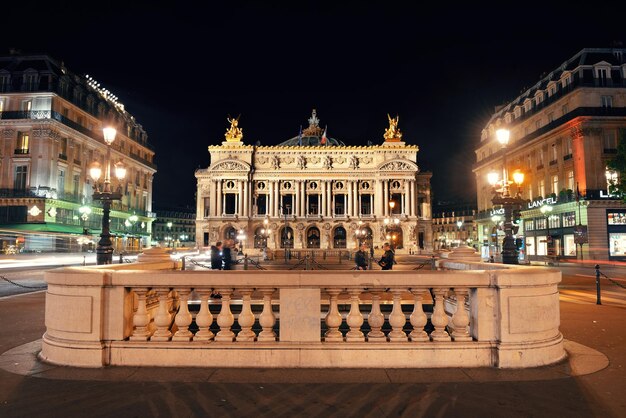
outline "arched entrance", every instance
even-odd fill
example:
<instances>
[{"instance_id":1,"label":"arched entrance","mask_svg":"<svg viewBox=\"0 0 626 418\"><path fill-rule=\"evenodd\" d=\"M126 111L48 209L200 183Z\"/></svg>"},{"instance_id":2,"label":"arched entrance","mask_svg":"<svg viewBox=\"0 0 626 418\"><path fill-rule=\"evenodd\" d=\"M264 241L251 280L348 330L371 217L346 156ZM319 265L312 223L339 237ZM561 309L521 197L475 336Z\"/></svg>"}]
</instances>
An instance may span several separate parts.
<instances>
[{"instance_id":1,"label":"arched entrance","mask_svg":"<svg viewBox=\"0 0 626 418\"><path fill-rule=\"evenodd\" d=\"M234 227L230 226L224 230L224 239L227 240L235 240L237 235L237 231Z\"/></svg>"},{"instance_id":2,"label":"arched entrance","mask_svg":"<svg viewBox=\"0 0 626 418\"><path fill-rule=\"evenodd\" d=\"M347 248L347 239L346 241L347 236L346 229L341 226L339 226L335 228L333 236L333 248Z\"/></svg>"},{"instance_id":3,"label":"arched entrance","mask_svg":"<svg viewBox=\"0 0 626 418\"><path fill-rule=\"evenodd\" d=\"M307 240L307 245L306 243L307 248L312 248L319 249L320 247L320 230L316 227L313 227L309 228L306 234Z\"/></svg>"},{"instance_id":4,"label":"arched entrance","mask_svg":"<svg viewBox=\"0 0 626 418\"><path fill-rule=\"evenodd\" d=\"M280 248L293 248L294 246L294 238L293 229L290 227L286 227L288 228L283 227L280 231Z\"/></svg>"},{"instance_id":5,"label":"arched entrance","mask_svg":"<svg viewBox=\"0 0 626 418\"><path fill-rule=\"evenodd\" d=\"M265 232L265 228L261 227L257 227L254 233L254 248L262 249L267 247L267 235Z\"/></svg>"},{"instance_id":6,"label":"arched entrance","mask_svg":"<svg viewBox=\"0 0 626 418\"><path fill-rule=\"evenodd\" d=\"M403 249L403 233L402 228L398 227L391 227L386 230L385 240L390 243L393 249Z\"/></svg>"}]
</instances>

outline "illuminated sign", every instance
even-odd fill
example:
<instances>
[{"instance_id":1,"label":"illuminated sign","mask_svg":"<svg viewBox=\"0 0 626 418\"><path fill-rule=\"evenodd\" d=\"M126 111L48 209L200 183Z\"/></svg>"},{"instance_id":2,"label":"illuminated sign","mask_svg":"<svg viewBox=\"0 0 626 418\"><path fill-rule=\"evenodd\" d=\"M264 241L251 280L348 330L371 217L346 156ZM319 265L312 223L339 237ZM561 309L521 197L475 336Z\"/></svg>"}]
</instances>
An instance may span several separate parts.
<instances>
[{"instance_id":1,"label":"illuminated sign","mask_svg":"<svg viewBox=\"0 0 626 418\"><path fill-rule=\"evenodd\" d=\"M500 208L498 209L492 209L490 212L490 216L499 215L504 215L504 208Z\"/></svg>"},{"instance_id":2,"label":"illuminated sign","mask_svg":"<svg viewBox=\"0 0 626 418\"><path fill-rule=\"evenodd\" d=\"M528 209L538 208L545 205L555 205L558 201L558 199L554 197L548 197L550 198L546 198L528 203Z\"/></svg>"},{"instance_id":3,"label":"illuminated sign","mask_svg":"<svg viewBox=\"0 0 626 418\"><path fill-rule=\"evenodd\" d=\"M616 212L612 213L608 213L607 215L608 219L608 224L611 225L625 225L626 223L626 213L622 212Z\"/></svg>"}]
</instances>

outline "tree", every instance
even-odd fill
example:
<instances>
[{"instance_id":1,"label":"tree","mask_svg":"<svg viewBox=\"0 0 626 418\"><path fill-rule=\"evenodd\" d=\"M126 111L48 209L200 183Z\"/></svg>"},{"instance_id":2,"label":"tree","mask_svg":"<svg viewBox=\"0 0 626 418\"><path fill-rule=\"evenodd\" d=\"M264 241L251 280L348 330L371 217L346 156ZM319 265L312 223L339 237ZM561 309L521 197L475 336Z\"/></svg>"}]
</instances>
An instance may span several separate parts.
<instances>
[{"instance_id":1,"label":"tree","mask_svg":"<svg viewBox=\"0 0 626 418\"><path fill-rule=\"evenodd\" d=\"M626 129L623 128L619 130L617 152L613 158L607 162L607 168L611 171L617 172L617 176L612 178L606 179L610 182L609 189L609 193L621 196L626 202Z\"/></svg>"}]
</instances>

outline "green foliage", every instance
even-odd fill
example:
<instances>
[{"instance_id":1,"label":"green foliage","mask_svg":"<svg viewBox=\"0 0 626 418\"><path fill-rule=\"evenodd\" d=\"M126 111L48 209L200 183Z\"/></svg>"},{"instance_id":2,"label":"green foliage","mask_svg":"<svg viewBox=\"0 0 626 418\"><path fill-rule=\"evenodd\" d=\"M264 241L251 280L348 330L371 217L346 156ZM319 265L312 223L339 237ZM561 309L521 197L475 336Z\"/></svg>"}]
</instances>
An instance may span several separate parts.
<instances>
[{"instance_id":1,"label":"green foliage","mask_svg":"<svg viewBox=\"0 0 626 418\"><path fill-rule=\"evenodd\" d=\"M607 167L611 170L618 172L618 181L609 187L609 192L612 194L619 194L626 202L626 129L621 128L619 132L617 150L615 157L607 162Z\"/></svg>"}]
</instances>

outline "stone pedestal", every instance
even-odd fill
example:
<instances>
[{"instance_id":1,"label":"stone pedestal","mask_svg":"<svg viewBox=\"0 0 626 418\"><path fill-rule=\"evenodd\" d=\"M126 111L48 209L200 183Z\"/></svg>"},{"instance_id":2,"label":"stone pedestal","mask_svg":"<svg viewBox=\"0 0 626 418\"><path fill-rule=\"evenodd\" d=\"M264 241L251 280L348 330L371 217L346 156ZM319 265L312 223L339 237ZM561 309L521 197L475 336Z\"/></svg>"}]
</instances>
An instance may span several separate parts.
<instances>
[{"instance_id":1,"label":"stone pedestal","mask_svg":"<svg viewBox=\"0 0 626 418\"><path fill-rule=\"evenodd\" d=\"M144 250L144 252L138 255L137 260L139 262L153 262L170 261L171 259L170 254L171 250L164 248L154 247Z\"/></svg>"}]
</instances>

